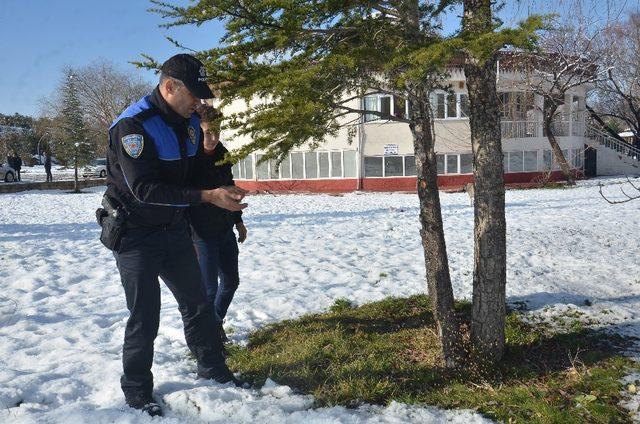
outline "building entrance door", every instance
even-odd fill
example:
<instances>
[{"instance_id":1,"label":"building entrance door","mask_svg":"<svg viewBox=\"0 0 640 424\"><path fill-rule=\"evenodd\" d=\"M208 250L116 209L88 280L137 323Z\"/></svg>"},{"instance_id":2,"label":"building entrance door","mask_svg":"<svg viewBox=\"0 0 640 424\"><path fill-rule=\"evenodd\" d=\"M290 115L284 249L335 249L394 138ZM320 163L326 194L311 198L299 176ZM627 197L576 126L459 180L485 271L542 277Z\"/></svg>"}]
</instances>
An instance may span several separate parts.
<instances>
[{"instance_id":1,"label":"building entrance door","mask_svg":"<svg viewBox=\"0 0 640 424\"><path fill-rule=\"evenodd\" d=\"M597 151L595 148L585 145L585 157L584 163L585 177L589 178L597 176Z\"/></svg>"}]
</instances>

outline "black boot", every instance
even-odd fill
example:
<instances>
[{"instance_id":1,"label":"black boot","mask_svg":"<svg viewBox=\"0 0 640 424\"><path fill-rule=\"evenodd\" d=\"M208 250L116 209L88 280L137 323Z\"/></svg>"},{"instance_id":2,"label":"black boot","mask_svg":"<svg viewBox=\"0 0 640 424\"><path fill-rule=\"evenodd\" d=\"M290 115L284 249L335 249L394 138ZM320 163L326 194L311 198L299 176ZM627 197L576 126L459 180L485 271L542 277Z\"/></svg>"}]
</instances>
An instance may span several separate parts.
<instances>
[{"instance_id":1,"label":"black boot","mask_svg":"<svg viewBox=\"0 0 640 424\"><path fill-rule=\"evenodd\" d=\"M136 395L138 396L126 397L126 404L132 408L140 410L146 413L151 416L163 416L163 411L160 405L154 400L152 396L146 395Z\"/></svg>"},{"instance_id":2,"label":"black boot","mask_svg":"<svg viewBox=\"0 0 640 424\"><path fill-rule=\"evenodd\" d=\"M223 363L213 367L208 368L206 372L198 371L197 376L203 379L210 379L222 384L233 383L237 387L246 389L250 388L250 384L247 382L240 379L236 378L226 365L227 364Z\"/></svg>"}]
</instances>

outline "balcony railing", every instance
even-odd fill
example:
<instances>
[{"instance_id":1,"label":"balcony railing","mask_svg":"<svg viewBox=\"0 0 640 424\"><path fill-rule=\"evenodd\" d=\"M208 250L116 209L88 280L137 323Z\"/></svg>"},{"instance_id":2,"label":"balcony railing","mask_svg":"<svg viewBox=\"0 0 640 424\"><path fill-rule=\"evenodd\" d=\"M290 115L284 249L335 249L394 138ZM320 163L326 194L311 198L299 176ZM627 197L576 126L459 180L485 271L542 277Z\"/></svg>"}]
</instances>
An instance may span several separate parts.
<instances>
[{"instance_id":1,"label":"balcony railing","mask_svg":"<svg viewBox=\"0 0 640 424\"><path fill-rule=\"evenodd\" d=\"M501 120L501 131L503 139L515 138L519 138L540 137L540 126L538 122L534 121L507 121Z\"/></svg>"},{"instance_id":2,"label":"balcony railing","mask_svg":"<svg viewBox=\"0 0 640 424\"><path fill-rule=\"evenodd\" d=\"M571 124L571 130L572 136L583 137L585 136L585 131L586 127L585 126L585 122L576 121L572 121Z\"/></svg>"},{"instance_id":3,"label":"balcony railing","mask_svg":"<svg viewBox=\"0 0 640 424\"><path fill-rule=\"evenodd\" d=\"M542 124L536 121L509 121L501 120L502 139L521 138L546 137L546 131L543 130ZM581 137L585 137L585 123L578 121L565 121L557 120L552 123L551 129L556 137L576 136Z\"/></svg>"},{"instance_id":4,"label":"balcony railing","mask_svg":"<svg viewBox=\"0 0 640 424\"><path fill-rule=\"evenodd\" d=\"M640 149L626 142L617 139L611 136L602 130L594 126L589 126L586 136L589 138L594 140L601 145L617 152L622 156L630 157L635 161L640 161Z\"/></svg>"},{"instance_id":5,"label":"balcony railing","mask_svg":"<svg viewBox=\"0 0 640 424\"><path fill-rule=\"evenodd\" d=\"M552 122L551 127L552 132L555 137L564 137L570 135L570 130L569 132L570 125L569 121L556 120ZM547 136L546 132L543 128L543 136L545 137Z\"/></svg>"}]
</instances>

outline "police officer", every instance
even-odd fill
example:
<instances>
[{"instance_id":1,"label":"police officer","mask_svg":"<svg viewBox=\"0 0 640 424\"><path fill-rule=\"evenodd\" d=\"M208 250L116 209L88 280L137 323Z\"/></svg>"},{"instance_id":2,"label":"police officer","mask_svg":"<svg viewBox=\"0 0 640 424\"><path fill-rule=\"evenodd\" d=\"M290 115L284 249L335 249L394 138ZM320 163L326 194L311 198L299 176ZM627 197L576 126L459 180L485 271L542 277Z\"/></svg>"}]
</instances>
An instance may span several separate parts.
<instances>
[{"instance_id":1,"label":"police officer","mask_svg":"<svg viewBox=\"0 0 640 424\"><path fill-rule=\"evenodd\" d=\"M152 93L126 109L114 122L109 131L106 198L113 208L126 216L123 235L114 248L114 254L124 289L130 316L126 325L123 349L123 374L121 378L121 386L128 405L152 415L162 415L162 410L152 397L153 377L151 370L153 359L153 346L159 326L160 298L159 276L164 281L176 299L182 317L187 345L197 360L197 376L223 383L232 382L239 386L246 385L234 377L225 363L220 342L216 335L213 311L206 298L195 252L189 235L185 213L188 206L209 203L231 211L241 211L247 205L240 203L246 192L234 186L208 190L195 189L188 186L197 152L203 136L198 115L194 113L201 99L212 98L213 94L207 85L205 68L199 60L187 54L179 54L168 59L161 67L160 83Z\"/></svg>"}]
</instances>

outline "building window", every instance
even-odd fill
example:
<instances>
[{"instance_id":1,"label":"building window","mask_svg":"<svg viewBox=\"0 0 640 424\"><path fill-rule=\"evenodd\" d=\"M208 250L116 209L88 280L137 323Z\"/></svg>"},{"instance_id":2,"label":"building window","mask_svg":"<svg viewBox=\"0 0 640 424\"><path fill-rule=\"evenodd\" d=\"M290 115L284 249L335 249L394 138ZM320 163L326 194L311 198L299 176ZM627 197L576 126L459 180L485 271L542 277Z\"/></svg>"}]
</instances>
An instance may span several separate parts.
<instances>
[{"instance_id":1,"label":"building window","mask_svg":"<svg viewBox=\"0 0 640 424\"><path fill-rule=\"evenodd\" d=\"M441 175L445 173L445 155L439 154L437 156L436 154L437 174Z\"/></svg>"},{"instance_id":2,"label":"building window","mask_svg":"<svg viewBox=\"0 0 640 424\"><path fill-rule=\"evenodd\" d=\"M364 171L365 177L383 177L383 157L377 157L365 156L364 161Z\"/></svg>"},{"instance_id":3,"label":"building window","mask_svg":"<svg viewBox=\"0 0 640 424\"><path fill-rule=\"evenodd\" d=\"M404 158L405 172L405 176L416 176L417 174L415 158L415 156L405 156Z\"/></svg>"},{"instance_id":4,"label":"building window","mask_svg":"<svg viewBox=\"0 0 640 424\"><path fill-rule=\"evenodd\" d=\"M523 164L523 151L517 152L508 152L509 172L523 172L524 167Z\"/></svg>"},{"instance_id":5,"label":"building window","mask_svg":"<svg viewBox=\"0 0 640 424\"><path fill-rule=\"evenodd\" d=\"M457 105L457 98L456 94L452 93L448 93L450 94L447 94L447 112L446 114L447 118L457 118L458 116Z\"/></svg>"},{"instance_id":6,"label":"building window","mask_svg":"<svg viewBox=\"0 0 640 424\"><path fill-rule=\"evenodd\" d=\"M571 149L572 153L571 163L575 169L582 169L583 167L583 149L578 148L576 149Z\"/></svg>"},{"instance_id":7,"label":"building window","mask_svg":"<svg viewBox=\"0 0 640 424\"><path fill-rule=\"evenodd\" d=\"M469 102L468 95L463 93L461 93L460 95L459 93L460 103L460 117L463 118L468 118L469 114Z\"/></svg>"},{"instance_id":8,"label":"building window","mask_svg":"<svg viewBox=\"0 0 640 424\"><path fill-rule=\"evenodd\" d=\"M505 121L527 121L534 120L535 107L534 102L534 96L532 92L502 92L498 93L501 109L502 119Z\"/></svg>"},{"instance_id":9,"label":"building window","mask_svg":"<svg viewBox=\"0 0 640 424\"><path fill-rule=\"evenodd\" d=\"M281 178L286 179L290 179L291 177L291 164L290 155L288 154L282 161L279 168Z\"/></svg>"},{"instance_id":10,"label":"building window","mask_svg":"<svg viewBox=\"0 0 640 424\"><path fill-rule=\"evenodd\" d=\"M402 97L383 94L365 96L363 99L363 109L367 111L377 111L392 116L403 118L410 116L409 108L409 102ZM368 122L382 119L386 119L374 114L369 114L365 113L364 118L364 122Z\"/></svg>"},{"instance_id":11,"label":"building window","mask_svg":"<svg viewBox=\"0 0 640 424\"><path fill-rule=\"evenodd\" d=\"M524 171L527 172L533 172L537 171L538 167L537 163L538 161L538 151L525 151L524 154Z\"/></svg>"},{"instance_id":12,"label":"building window","mask_svg":"<svg viewBox=\"0 0 640 424\"><path fill-rule=\"evenodd\" d=\"M544 150L543 153L543 160L544 170L552 170L553 168L553 155L551 150Z\"/></svg>"},{"instance_id":13,"label":"building window","mask_svg":"<svg viewBox=\"0 0 640 424\"><path fill-rule=\"evenodd\" d=\"M538 170L538 151L516 151L512 152L508 152L503 155L504 161L504 172L516 173L517 172L534 172ZM547 159L545 152L544 159ZM544 151L546 152L551 153L551 151Z\"/></svg>"},{"instance_id":14,"label":"building window","mask_svg":"<svg viewBox=\"0 0 640 424\"><path fill-rule=\"evenodd\" d=\"M319 170L319 178L329 178L330 176L329 152L318 152Z\"/></svg>"},{"instance_id":15,"label":"building window","mask_svg":"<svg viewBox=\"0 0 640 424\"><path fill-rule=\"evenodd\" d=\"M248 179L254 179L253 160L253 156L249 154L244 160L245 178Z\"/></svg>"},{"instance_id":16,"label":"building window","mask_svg":"<svg viewBox=\"0 0 640 424\"><path fill-rule=\"evenodd\" d=\"M296 153L291 153L292 177L294 179L304 179L304 162L303 153L299 152L294 152Z\"/></svg>"},{"instance_id":17,"label":"building window","mask_svg":"<svg viewBox=\"0 0 640 424\"><path fill-rule=\"evenodd\" d=\"M277 164L277 161L273 159L269 159L269 166L270 172L269 170L270 179L279 179L279 172Z\"/></svg>"},{"instance_id":18,"label":"building window","mask_svg":"<svg viewBox=\"0 0 640 424\"><path fill-rule=\"evenodd\" d=\"M304 152L305 168L304 166L305 171L305 175L307 179L311 179L318 178L318 169L317 154L314 150L314 152Z\"/></svg>"},{"instance_id":19,"label":"building window","mask_svg":"<svg viewBox=\"0 0 640 424\"><path fill-rule=\"evenodd\" d=\"M404 176L403 167L403 156L388 156L384 158L384 174L386 177L395 176Z\"/></svg>"},{"instance_id":20,"label":"building window","mask_svg":"<svg viewBox=\"0 0 640 424\"><path fill-rule=\"evenodd\" d=\"M344 178L357 178L357 171L358 167L356 157L356 151L343 151Z\"/></svg>"},{"instance_id":21,"label":"building window","mask_svg":"<svg viewBox=\"0 0 640 424\"><path fill-rule=\"evenodd\" d=\"M368 111L378 111L378 103L377 105L378 100L377 96L367 96L365 97L364 98L364 109ZM364 121L366 122L373 121L379 118L378 117L378 116L374 114L365 114L364 117Z\"/></svg>"},{"instance_id":22,"label":"building window","mask_svg":"<svg viewBox=\"0 0 640 424\"><path fill-rule=\"evenodd\" d=\"M342 177L342 152L331 152L331 177Z\"/></svg>"},{"instance_id":23,"label":"building window","mask_svg":"<svg viewBox=\"0 0 640 424\"><path fill-rule=\"evenodd\" d=\"M391 115L391 101L392 97L390 96L379 96L380 107L379 111L386 115Z\"/></svg>"},{"instance_id":24,"label":"building window","mask_svg":"<svg viewBox=\"0 0 640 424\"><path fill-rule=\"evenodd\" d=\"M469 174L473 172L473 159L472 154L461 154L460 157L460 173L463 174Z\"/></svg>"},{"instance_id":25,"label":"building window","mask_svg":"<svg viewBox=\"0 0 640 424\"><path fill-rule=\"evenodd\" d=\"M466 118L468 117L469 109L468 95L464 93L447 93L437 92L431 94L431 105L435 119L453 119Z\"/></svg>"},{"instance_id":26,"label":"building window","mask_svg":"<svg viewBox=\"0 0 640 424\"><path fill-rule=\"evenodd\" d=\"M445 94L443 93L436 93L435 96L435 103L433 107L434 115L435 119L444 119L446 115L446 111Z\"/></svg>"},{"instance_id":27,"label":"building window","mask_svg":"<svg viewBox=\"0 0 640 424\"><path fill-rule=\"evenodd\" d=\"M243 162L239 161L232 166L232 170L233 178L236 179L241 179L242 177L240 171L240 164Z\"/></svg>"},{"instance_id":28,"label":"building window","mask_svg":"<svg viewBox=\"0 0 640 424\"><path fill-rule=\"evenodd\" d=\"M457 174L459 173L458 164L458 155L446 155L446 174Z\"/></svg>"},{"instance_id":29,"label":"building window","mask_svg":"<svg viewBox=\"0 0 640 424\"><path fill-rule=\"evenodd\" d=\"M408 109L406 100L403 98L396 96L394 96L394 101L393 108L394 110L393 115L399 118L405 118L407 114L407 109Z\"/></svg>"},{"instance_id":30,"label":"building window","mask_svg":"<svg viewBox=\"0 0 640 424\"><path fill-rule=\"evenodd\" d=\"M260 162L262 158L265 155L257 154L256 157L256 168L257 178L260 180L264 180L269 179L268 162L269 161L266 161Z\"/></svg>"}]
</instances>

